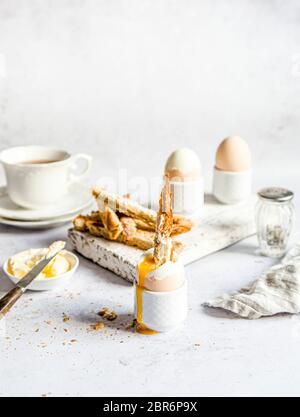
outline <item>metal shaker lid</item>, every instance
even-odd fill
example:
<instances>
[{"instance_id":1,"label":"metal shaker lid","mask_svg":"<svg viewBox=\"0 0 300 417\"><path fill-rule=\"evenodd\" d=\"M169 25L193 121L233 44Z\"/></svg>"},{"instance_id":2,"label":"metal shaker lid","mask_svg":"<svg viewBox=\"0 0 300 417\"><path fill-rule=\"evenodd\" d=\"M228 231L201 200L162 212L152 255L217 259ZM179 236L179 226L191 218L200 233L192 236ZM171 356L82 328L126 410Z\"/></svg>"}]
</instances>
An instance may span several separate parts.
<instances>
[{"instance_id":1,"label":"metal shaker lid","mask_svg":"<svg viewBox=\"0 0 300 417\"><path fill-rule=\"evenodd\" d=\"M261 199L280 203L282 202L286 202L291 201L294 197L294 193L290 190L278 187L270 187L262 189L258 193L258 195Z\"/></svg>"}]
</instances>

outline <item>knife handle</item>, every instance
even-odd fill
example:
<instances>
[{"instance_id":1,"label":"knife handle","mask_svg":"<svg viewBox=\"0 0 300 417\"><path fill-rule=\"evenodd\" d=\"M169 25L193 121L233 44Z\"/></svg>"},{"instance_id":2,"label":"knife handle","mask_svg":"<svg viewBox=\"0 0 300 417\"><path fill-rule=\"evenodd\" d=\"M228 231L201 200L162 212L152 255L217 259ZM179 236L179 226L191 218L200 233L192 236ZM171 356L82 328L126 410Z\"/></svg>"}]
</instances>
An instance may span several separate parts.
<instances>
[{"instance_id":1,"label":"knife handle","mask_svg":"<svg viewBox=\"0 0 300 417\"><path fill-rule=\"evenodd\" d=\"M1 299L0 300L0 319L2 319L10 310L13 306L23 294L24 293L23 289L19 287L15 287L10 291Z\"/></svg>"}]
</instances>

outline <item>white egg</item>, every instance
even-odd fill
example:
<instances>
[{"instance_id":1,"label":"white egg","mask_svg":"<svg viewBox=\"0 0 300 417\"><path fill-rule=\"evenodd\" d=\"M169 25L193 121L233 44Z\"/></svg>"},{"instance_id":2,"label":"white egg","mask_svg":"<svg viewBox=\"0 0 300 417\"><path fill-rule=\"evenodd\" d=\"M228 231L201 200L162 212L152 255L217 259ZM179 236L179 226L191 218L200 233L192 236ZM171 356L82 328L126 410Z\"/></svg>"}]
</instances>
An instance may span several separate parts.
<instances>
[{"instance_id":1,"label":"white egg","mask_svg":"<svg viewBox=\"0 0 300 417\"><path fill-rule=\"evenodd\" d=\"M197 180L202 176L201 171L201 164L198 155L192 150L188 148L182 148L174 151L169 157L165 167L165 175L168 175L170 179L174 181L193 180Z\"/></svg>"}]
</instances>

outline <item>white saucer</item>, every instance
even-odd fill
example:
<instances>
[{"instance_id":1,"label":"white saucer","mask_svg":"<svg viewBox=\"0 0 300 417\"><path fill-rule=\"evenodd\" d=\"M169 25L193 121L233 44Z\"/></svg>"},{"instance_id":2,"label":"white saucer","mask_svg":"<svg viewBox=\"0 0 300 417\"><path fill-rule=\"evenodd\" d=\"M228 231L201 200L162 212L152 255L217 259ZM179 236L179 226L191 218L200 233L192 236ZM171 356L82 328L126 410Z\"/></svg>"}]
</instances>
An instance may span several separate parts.
<instances>
[{"instance_id":1,"label":"white saucer","mask_svg":"<svg viewBox=\"0 0 300 417\"><path fill-rule=\"evenodd\" d=\"M92 204L93 198L90 189L84 185L79 183L75 183L70 186L68 193L54 206L36 210L25 209L12 202L8 196L6 187L0 187L0 217L4 218L9 221L13 220L32 221L53 220L58 217L70 215L85 209Z\"/></svg>"},{"instance_id":2,"label":"white saucer","mask_svg":"<svg viewBox=\"0 0 300 417\"><path fill-rule=\"evenodd\" d=\"M63 224L71 222L72 220L76 215L81 213L81 211L77 212L76 212L69 215L56 217L52 219L41 220L35 221L28 221L9 219L2 217L0 217L0 224L26 229L43 229L54 228L60 226L64 225Z\"/></svg>"}]
</instances>

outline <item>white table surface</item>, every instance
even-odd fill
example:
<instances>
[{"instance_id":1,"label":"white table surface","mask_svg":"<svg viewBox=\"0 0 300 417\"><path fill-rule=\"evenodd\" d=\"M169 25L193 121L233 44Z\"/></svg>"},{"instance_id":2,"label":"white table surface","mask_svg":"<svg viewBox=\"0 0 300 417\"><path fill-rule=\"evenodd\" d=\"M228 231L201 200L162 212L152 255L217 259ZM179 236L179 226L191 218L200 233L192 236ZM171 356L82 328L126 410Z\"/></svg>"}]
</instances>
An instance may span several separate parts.
<instances>
[{"instance_id":1,"label":"white table surface","mask_svg":"<svg viewBox=\"0 0 300 417\"><path fill-rule=\"evenodd\" d=\"M39 396L120 395L175 395L300 395L300 363L299 358L300 318L293 316L280 316L252 321L237 318L220 310L204 310L200 303L226 291L236 290L256 278L261 271L273 264L273 260L256 255L257 239L253 237L229 248L195 263L187 268L189 283L189 313L187 322L181 329L171 334L146 337L124 329L132 318L133 302L133 288L113 274L80 257L80 268L67 288L45 293L27 292L6 318L6 337L0 338L0 396L11 395ZM24 248L43 246L56 239L65 239L67 227L42 232L36 231L29 232L7 227L1 227L0 253L2 262L10 255ZM108 307L118 312L119 318L104 330L90 331L90 325L98 321L97 312L103 307ZM10 289L10 283L1 275L0 291ZM71 317L69 322L63 322L63 313Z\"/></svg>"},{"instance_id":2,"label":"white table surface","mask_svg":"<svg viewBox=\"0 0 300 417\"><path fill-rule=\"evenodd\" d=\"M200 155L206 184L210 182L216 148L224 136L238 133L247 140L253 152L253 169L256 179L254 190L262 186L278 184L292 189L299 195L300 68L299 39L299 2L254 2L250 0L226 2L168 0L157 2L138 0L109 2L88 0L49 2L28 1L18 5L10 0L0 0L0 148L26 144L52 145L76 152L88 152L94 156L92 179L108 176L124 179L124 167L128 176L160 176L168 154L178 147L189 146ZM180 331L166 336L145 337L125 331L123 326L131 319L133 295L132 287L112 274L80 257L80 268L68 288L52 293L27 293L7 318L7 338L0 338L0 395L278 395L300 395L300 319L294 316L281 316L250 322L216 311L203 311L201 303L226 291L236 290L251 281L274 261L255 255L256 239L251 238L188 267L190 316ZM0 226L0 263L13 254L26 248L44 246L56 239L65 239L67 227L41 232L32 232ZM89 332L89 326L98 320L97 312L104 305L118 311L119 319L103 331ZM8 281L1 275L0 292L10 288ZM63 312L71 316L68 323L62 322ZM300 205L297 196L296 203L299 219Z\"/></svg>"}]
</instances>

